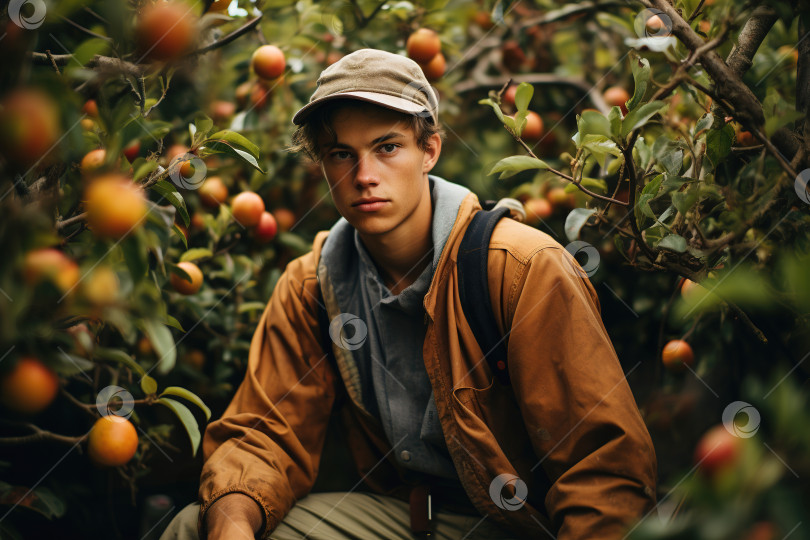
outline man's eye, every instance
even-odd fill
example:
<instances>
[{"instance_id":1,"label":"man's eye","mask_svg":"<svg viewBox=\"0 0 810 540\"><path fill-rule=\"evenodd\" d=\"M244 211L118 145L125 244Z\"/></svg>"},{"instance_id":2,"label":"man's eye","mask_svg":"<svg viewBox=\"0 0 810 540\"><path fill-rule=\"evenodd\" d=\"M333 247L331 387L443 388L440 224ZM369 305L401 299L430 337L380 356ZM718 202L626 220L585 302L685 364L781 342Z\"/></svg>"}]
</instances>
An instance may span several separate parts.
<instances>
[{"instance_id":1,"label":"man's eye","mask_svg":"<svg viewBox=\"0 0 810 540\"><path fill-rule=\"evenodd\" d=\"M349 153L345 151L339 151L332 153L332 157L338 159L346 159L349 157Z\"/></svg>"},{"instance_id":2,"label":"man's eye","mask_svg":"<svg viewBox=\"0 0 810 540\"><path fill-rule=\"evenodd\" d=\"M381 149L383 149L384 153L393 153L399 145L389 143L381 146Z\"/></svg>"}]
</instances>

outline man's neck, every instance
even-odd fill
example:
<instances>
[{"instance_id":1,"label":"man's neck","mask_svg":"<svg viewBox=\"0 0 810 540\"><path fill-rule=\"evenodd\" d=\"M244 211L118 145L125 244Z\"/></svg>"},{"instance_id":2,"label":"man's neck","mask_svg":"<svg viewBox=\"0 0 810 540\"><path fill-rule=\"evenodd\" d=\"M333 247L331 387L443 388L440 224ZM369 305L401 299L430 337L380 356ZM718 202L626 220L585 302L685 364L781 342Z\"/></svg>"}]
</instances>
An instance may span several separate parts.
<instances>
[{"instance_id":1,"label":"man's neck","mask_svg":"<svg viewBox=\"0 0 810 540\"><path fill-rule=\"evenodd\" d=\"M369 237L360 236L375 263L387 287L394 296L412 284L432 261L433 242L432 237L432 225L433 209L428 186L428 191L423 201L400 227L384 235L376 235Z\"/></svg>"}]
</instances>

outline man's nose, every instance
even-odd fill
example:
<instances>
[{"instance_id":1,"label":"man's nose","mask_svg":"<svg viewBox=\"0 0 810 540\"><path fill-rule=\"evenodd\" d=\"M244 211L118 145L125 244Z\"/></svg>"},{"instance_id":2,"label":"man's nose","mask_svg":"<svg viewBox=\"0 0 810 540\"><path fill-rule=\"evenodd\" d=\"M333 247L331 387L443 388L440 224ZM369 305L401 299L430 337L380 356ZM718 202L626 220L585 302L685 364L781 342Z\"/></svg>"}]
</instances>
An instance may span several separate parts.
<instances>
[{"instance_id":1,"label":"man's nose","mask_svg":"<svg viewBox=\"0 0 810 540\"><path fill-rule=\"evenodd\" d=\"M356 164L355 183L358 187L363 187L369 185L375 185L379 183L379 171L376 165L375 161L370 153L363 153L358 155Z\"/></svg>"}]
</instances>

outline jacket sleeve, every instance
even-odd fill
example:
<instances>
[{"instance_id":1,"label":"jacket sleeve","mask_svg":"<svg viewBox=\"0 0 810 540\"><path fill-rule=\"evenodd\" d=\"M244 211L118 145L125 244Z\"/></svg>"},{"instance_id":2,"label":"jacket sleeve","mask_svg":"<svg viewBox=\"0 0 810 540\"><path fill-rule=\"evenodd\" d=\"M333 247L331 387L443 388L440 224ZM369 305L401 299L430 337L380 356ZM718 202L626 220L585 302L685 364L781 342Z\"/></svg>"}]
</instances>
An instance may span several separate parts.
<instances>
[{"instance_id":1,"label":"jacket sleeve","mask_svg":"<svg viewBox=\"0 0 810 540\"><path fill-rule=\"evenodd\" d=\"M561 540L623 538L627 524L640 518L654 507L657 463L652 443L600 315L599 300L592 285L573 257L557 243L558 247L544 246L529 257L510 300L511 332L508 341L508 362L511 381L538 460L535 469L542 466L552 484L545 500L547 510Z\"/></svg>"},{"instance_id":2,"label":"jacket sleeve","mask_svg":"<svg viewBox=\"0 0 810 540\"><path fill-rule=\"evenodd\" d=\"M295 502L309 492L316 478L328 421L335 395L335 378L333 369L322 350L315 306L318 298L317 283L313 276L303 280L298 279L301 259L292 262L279 280L252 339L246 375L222 417L208 426L203 439L204 462L199 491L201 507L198 527L203 538L205 515L211 504L227 493L240 492L254 499L264 511L264 534L277 526Z\"/></svg>"}]
</instances>

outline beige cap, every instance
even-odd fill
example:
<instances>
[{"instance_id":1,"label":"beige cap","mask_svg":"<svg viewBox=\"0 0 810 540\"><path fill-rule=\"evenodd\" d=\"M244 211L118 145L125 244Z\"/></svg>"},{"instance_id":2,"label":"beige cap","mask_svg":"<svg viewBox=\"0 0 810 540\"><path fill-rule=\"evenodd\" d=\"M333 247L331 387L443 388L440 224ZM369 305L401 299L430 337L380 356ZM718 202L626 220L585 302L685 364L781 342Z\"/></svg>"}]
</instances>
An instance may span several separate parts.
<instances>
[{"instance_id":1,"label":"beige cap","mask_svg":"<svg viewBox=\"0 0 810 540\"><path fill-rule=\"evenodd\" d=\"M373 103L405 113L430 117L434 123L438 125L438 101L436 93L427 80L420 66L412 60L403 56L375 49L361 49L345 56L335 63L323 70L317 81L317 87L308 104L301 108L293 117L293 124L302 125L310 113L326 101L337 99L354 99Z\"/></svg>"}]
</instances>

